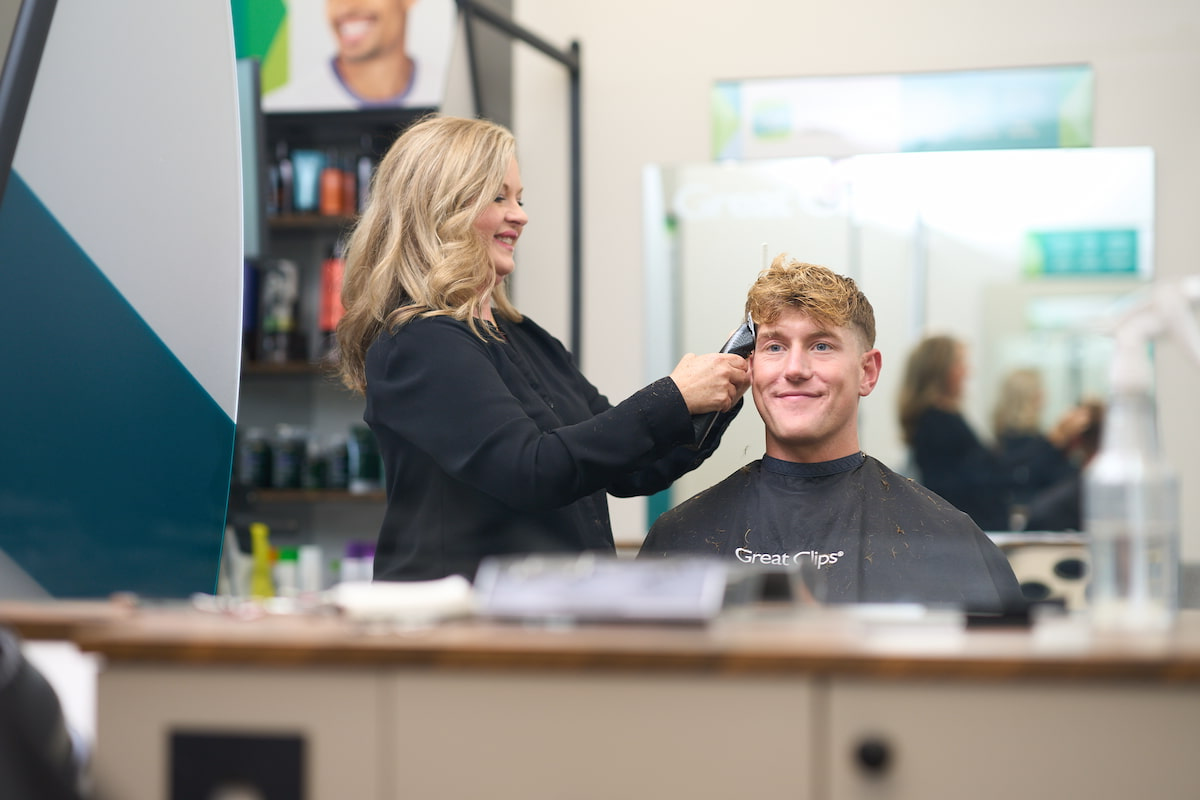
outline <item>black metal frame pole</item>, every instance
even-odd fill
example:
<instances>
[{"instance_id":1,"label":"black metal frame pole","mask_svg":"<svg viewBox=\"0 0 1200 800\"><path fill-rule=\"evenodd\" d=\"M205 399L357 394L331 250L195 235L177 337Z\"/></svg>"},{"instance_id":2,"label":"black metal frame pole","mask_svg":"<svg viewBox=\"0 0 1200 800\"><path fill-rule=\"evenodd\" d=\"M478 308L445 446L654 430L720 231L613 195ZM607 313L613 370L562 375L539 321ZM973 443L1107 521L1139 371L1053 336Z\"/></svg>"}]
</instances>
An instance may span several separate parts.
<instances>
[{"instance_id":1,"label":"black metal frame pole","mask_svg":"<svg viewBox=\"0 0 1200 800\"><path fill-rule=\"evenodd\" d=\"M477 116L482 113L479 73L471 25L472 19L477 18L508 35L525 43L564 66L569 73L570 159L570 240L571 277L570 296L570 349L578 362L582 362L582 180L580 45L578 41L572 41L568 50L560 50L510 19L472 0L456 0L463 15L473 96Z\"/></svg>"},{"instance_id":2,"label":"black metal frame pole","mask_svg":"<svg viewBox=\"0 0 1200 800\"><path fill-rule=\"evenodd\" d=\"M579 63L579 43L573 40L570 47L576 67L569 71L570 97L570 182L571 216L570 248L571 258L571 322L570 326L571 350L575 357L577 364L582 365L582 292L582 154L581 87Z\"/></svg>"},{"instance_id":3,"label":"black metal frame pole","mask_svg":"<svg viewBox=\"0 0 1200 800\"><path fill-rule=\"evenodd\" d=\"M57 0L26 1L20 4L13 25L7 56L0 59L0 106L6 114L0 119L0 198L3 198L16 148L55 9Z\"/></svg>"},{"instance_id":4,"label":"black metal frame pole","mask_svg":"<svg viewBox=\"0 0 1200 800\"><path fill-rule=\"evenodd\" d=\"M471 3L459 0L463 23L469 73L471 82L472 102L476 118L483 117L481 81L472 21L473 17Z\"/></svg>"}]
</instances>

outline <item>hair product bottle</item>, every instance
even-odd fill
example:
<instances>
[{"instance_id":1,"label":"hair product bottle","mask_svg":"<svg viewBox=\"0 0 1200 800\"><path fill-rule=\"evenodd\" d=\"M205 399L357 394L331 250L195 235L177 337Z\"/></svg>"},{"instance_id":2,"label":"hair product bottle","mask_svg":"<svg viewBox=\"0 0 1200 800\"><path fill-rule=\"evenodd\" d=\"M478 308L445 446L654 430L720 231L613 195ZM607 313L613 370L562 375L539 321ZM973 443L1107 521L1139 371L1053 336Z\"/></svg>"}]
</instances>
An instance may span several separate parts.
<instances>
[{"instance_id":1,"label":"hair product bottle","mask_svg":"<svg viewBox=\"0 0 1200 800\"><path fill-rule=\"evenodd\" d=\"M337 352L336 328L344 312L341 300L341 292L344 274L343 244L340 240L333 245L329 254L322 263L321 284L319 303L318 325L321 337L320 358L330 357Z\"/></svg>"},{"instance_id":2,"label":"hair product bottle","mask_svg":"<svg viewBox=\"0 0 1200 800\"><path fill-rule=\"evenodd\" d=\"M250 586L250 594L252 598L263 599L275 596L275 590L272 578L271 548L269 534L269 528L265 523L257 522L250 525L252 564Z\"/></svg>"}]
</instances>

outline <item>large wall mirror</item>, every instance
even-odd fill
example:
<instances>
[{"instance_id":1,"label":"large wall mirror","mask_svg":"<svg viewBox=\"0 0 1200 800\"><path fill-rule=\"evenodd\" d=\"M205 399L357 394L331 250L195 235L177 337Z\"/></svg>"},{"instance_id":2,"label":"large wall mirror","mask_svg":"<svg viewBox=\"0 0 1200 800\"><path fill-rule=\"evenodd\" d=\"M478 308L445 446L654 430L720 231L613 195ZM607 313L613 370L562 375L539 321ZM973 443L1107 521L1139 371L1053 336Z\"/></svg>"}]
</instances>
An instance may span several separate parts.
<instances>
[{"instance_id":1,"label":"large wall mirror","mask_svg":"<svg viewBox=\"0 0 1200 800\"><path fill-rule=\"evenodd\" d=\"M875 306L884 367L878 387L860 406L862 448L902 473L909 463L896 420L897 393L908 352L927 333L950 333L967 342L972 368L965 413L979 434L990 437L992 409L1002 380L1013 369L1033 366L1041 372L1045 392L1044 423L1048 425L1076 401L1105 394L1112 341L1096 327L1153 276L1153 152L1147 148L1072 149L914 153L653 166L646 169L644 186L648 378L667 373L682 353L715 351L739 322L748 287L768 257L783 252L854 277ZM747 396L747 407L731 427L719 451L702 468L675 483L669 503L676 504L763 454L763 427Z\"/></svg>"}]
</instances>

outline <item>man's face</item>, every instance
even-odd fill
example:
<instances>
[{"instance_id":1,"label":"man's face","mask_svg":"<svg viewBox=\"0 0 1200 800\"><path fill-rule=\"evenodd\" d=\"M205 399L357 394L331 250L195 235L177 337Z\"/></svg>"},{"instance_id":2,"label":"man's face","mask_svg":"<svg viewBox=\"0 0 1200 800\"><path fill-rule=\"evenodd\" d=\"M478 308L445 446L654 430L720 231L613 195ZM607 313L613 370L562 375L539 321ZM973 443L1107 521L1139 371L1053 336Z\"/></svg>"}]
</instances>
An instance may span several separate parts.
<instances>
[{"instance_id":1,"label":"man's face","mask_svg":"<svg viewBox=\"0 0 1200 800\"><path fill-rule=\"evenodd\" d=\"M882 357L877 349L864 351L860 336L848 327L829 327L818 325L807 315L795 309L786 309L777 321L758 326L755 349L749 360L754 401L766 428L766 454L773 457L796 462L816 462L836 459L858 452L857 411L859 398L870 394L878 379Z\"/></svg>"},{"instance_id":2,"label":"man's face","mask_svg":"<svg viewBox=\"0 0 1200 800\"><path fill-rule=\"evenodd\" d=\"M327 0L327 17L338 45L339 57L347 61L367 61L397 49L403 51L406 14L415 0Z\"/></svg>"}]
</instances>

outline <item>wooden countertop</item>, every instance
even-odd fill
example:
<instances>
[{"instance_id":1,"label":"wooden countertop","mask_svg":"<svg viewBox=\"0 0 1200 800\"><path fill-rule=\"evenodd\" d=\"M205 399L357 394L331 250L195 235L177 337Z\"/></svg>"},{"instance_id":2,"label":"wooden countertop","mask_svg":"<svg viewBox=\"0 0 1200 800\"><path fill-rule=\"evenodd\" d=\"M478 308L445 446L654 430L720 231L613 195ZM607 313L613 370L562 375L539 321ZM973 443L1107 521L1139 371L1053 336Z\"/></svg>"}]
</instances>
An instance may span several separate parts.
<instances>
[{"instance_id":1,"label":"wooden countertop","mask_svg":"<svg viewBox=\"0 0 1200 800\"><path fill-rule=\"evenodd\" d=\"M914 622L862 618L836 611L798 617L770 614L731 615L707 627L632 625L593 625L574 627L534 627L466 619L422 628L357 623L332 615L270 615L249 619L179 607L132 608L112 603L0 603L0 619L28 637L65 638L111 662L198 665L301 667L316 666L512 670L713 673L733 675L796 674L883 678L994 680L1118 680L1200 685L1200 611L1184 611L1173 634L1155 639L1091 635L1083 624L1062 621L1040 624L1031 629L966 630L950 621Z\"/></svg>"},{"instance_id":2,"label":"wooden countertop","mask_svg":"<svg viewBox=\"0 0 1200 800\"><path fill-rule=\"evenodd\" d=\"M26 601L0 601L0 623L14 629L22 638L36 640L68 640L81 628L132 619L137 613L134 603L120 600L108 601L30 600Z\"/></svg>"}]
</instances>

